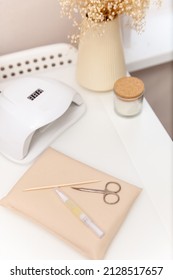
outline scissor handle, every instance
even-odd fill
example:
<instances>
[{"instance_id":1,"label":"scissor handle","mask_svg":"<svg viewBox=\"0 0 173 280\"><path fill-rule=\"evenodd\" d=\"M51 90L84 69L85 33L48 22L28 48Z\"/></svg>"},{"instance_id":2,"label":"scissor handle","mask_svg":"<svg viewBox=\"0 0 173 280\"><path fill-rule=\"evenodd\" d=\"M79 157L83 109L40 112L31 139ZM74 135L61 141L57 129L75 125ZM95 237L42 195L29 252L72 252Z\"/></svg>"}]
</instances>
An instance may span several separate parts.
<instances>
[{"instance_id":1,"label":"scissor handle","mask_svg":"<svg viewBox=\"0 0 173 280\"><path fill-rule=\"evenodd\" d=\"M111 193L117 193L121 191L121 185L119 183L112 181L108 182L105 186L105 190L109 193L113 192ZM118 187L117 191L113 191L109 190L108 186L111 184L113 184L118 186Z\"/></svg>"},{"instance_id":2,"label":"scissor handle","mask_svg":"<svg viewBox=\"0 0 173 280\"><path fill-rule=\"evenodd\" d=\"M118 193L112 192L107 192L109 193L105 193L103 197L104 202L107 204L114 205L112 204L117 204L118 203L120 199L119 195L116 194ZM109 196L116 196L116 200L112 201L112 202L107 199L108 197Z\"/></svg>"},{"instance_id":3,"label":"scissor handle","mask_svg":"<svg viewBox=\"0 0 173 280\"><path fill-rule=\"evenodd\" d=\"M105 203L109 204L112 205L110 204L115 204L119 202L120 198L118 194L117 194L121 189L121 185L119 183L112 181L110 182L108 182L105 186L105 193L103 197ZM119 187L118 188L116 191L110 190L109 190L108 186L111 184L115 184ZM116 198L116 200L112 201L112 202L108 200L108 195L109 197L111 196L115 196Z\"/></svg>"}]
</instances>

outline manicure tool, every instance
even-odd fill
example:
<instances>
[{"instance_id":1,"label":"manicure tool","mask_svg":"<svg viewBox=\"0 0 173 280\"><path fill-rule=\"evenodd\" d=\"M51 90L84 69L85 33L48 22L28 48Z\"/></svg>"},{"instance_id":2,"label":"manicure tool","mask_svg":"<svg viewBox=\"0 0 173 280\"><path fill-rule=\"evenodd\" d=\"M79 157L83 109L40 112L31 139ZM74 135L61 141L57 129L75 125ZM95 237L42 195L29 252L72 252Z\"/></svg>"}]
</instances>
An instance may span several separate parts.
<instances>
[{"instance_id":1,"label":"manicure tool","mask_svg":"<svg viewBox=\"0 0 173 280\"><path fill-rule=\"evenodd\" d=\"M106 183L105 188L104 190L100 189L85 188L71 187L74 189L80 191L94 193L103 194L103 201L107 204L111 204L109 205L115 204L119 202L120 198L118 194L121 190L121 185L119 183L115 182L111 181L113 182L110 182ZM111 185L113 187L110 189Z\"/></svg>"},{"instance_id":2,"label":"manicure tool","mask_svg":"<svg viewBox=\"0 0 173 280\"><path fill-rule=\"evenodd\" d=\"M22 190L25 191L31 191L40 190L49 189L61 187L66 187L70 186L70 187L72 186L81 185L95 183L100 182L100 180L89 180L91 181L86 181L78 182L63 184L46 186L36 187L29 188Z\"/></svg>"},{"instance_id":3,"label":"manicure tool","mask_svg":"<svg viewBox=\"0 0 173 280\"><path fill-rule=\"evenodd\" d=\"M68 196L58 189L55 190L61 200L72 213L75 216L85 225L97 235L97 237L102 238L104 236L104 232L93 222L91 218L87 216L87 214L83 212L83 211L75 202L71 200Z\"/></svg>"}]
</instances>

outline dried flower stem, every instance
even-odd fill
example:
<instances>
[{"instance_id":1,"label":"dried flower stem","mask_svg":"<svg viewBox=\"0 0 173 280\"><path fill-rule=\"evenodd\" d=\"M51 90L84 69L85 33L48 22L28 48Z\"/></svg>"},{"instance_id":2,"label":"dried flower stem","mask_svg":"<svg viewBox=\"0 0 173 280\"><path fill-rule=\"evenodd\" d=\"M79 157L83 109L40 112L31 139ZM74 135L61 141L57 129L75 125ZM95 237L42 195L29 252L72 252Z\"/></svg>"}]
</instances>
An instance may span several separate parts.
<instances>
[{"instance_id":1,"label":"dried flower stem","mask_svg":"<svg viewBox=\"0 0 173 280\"><path fill-rule=\"evenodd\" d=\"M95 24L114 20L118 16L123 14L128 16L131 20L131 27L135 29L139 32L143 31L145 22L146 13L152 2L159 5L161 4L162 0L82 0L84 1L78 0L59 0L60 5L62 10L62 15L65 15L73 19L73 25L76 26L80 31L81 27L81 24L78 19L80 15L83 20L87 17L88 21L88 27ZM75 39L76 34L75 36L71 39Z\"/></svg>"}]
</instances>

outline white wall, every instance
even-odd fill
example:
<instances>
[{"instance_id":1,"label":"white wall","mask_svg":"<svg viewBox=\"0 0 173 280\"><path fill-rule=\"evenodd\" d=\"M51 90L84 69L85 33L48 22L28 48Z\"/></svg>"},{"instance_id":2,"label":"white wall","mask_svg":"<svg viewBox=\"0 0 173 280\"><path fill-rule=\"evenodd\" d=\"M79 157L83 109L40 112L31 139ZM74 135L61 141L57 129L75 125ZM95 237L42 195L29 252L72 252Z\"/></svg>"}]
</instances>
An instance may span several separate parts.
<instances>
[{"instance_id":1,"label":"white wall","mask_svg":"<svg viewBox=\"0 0 173 280\"><path fill-rule=\"evenodd\" d=\"M60 18L59 5L58 0L0 0L0 55L12 52L37 46L42 45L59 42L64 42L68 41L67 36L71 29L71 22L66 18Z\"/></svg>"},{"instance_id":2,"label":"white wall","mask_svg":"<svg viewBox=\"0 0 173 280\"><path fill-rule=\"evenodd\" d=\"M58 0L0 0L0 55L21 50L43 45L61 42L70 42L67 35L72 33L72 22L65 17L63 18L60 17L60 9ZM173 48L173 43L170 37L172 33L173 25L172 15L173 11L173 0L163 0L163 4L161 9L152 8L148 14L147 20L146 31L140 37L136 33L123 28L124 42L125 52L128 69L132 71L165 62L170 61L172 56ZM154 55L157 59L153 59Z\"/></svg>"}]
</instances>

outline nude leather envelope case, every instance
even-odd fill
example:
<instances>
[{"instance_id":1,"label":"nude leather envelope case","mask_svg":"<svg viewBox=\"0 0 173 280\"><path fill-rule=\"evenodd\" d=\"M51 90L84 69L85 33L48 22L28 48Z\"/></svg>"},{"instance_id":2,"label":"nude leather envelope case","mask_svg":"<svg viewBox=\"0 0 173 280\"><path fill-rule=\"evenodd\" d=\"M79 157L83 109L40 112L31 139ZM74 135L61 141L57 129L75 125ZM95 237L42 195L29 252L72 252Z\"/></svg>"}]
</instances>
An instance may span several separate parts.
<instances>
[{"instance_id":1,"label":"nude leather envelope case","mask_svg":"<svg viewBox=\"0 0 173 280\"><path fill-rule=\"evenodd\" d=\"M54 233L62 239L70 244L89 259L103 259L110 244L128 213L130 208L141 191L141 189L133 185L95 169L69 157L49 147L33 164L25 173L12 189L0 202L2 206L7 207L22 213L27 217L40 224L50 231ZM81 186L83 188L89 188L95 190L105 190L105 187L108 182L115 182L122 187L117 192L118 202L114 204L107 204L104 200L104 193L79 191L70 187L59 188L67 197L77 205L79 209L70 209L60 198L57 194L54 188L50 189L30 191L23 191L31 187L36 187L56 185L84 181L89 180L99 180L99 182ZM96 226L103 231L103 235L99 237L85 223L80 220L79 208L84 213L89 217Z\"/></svg>"}]
</instances>

